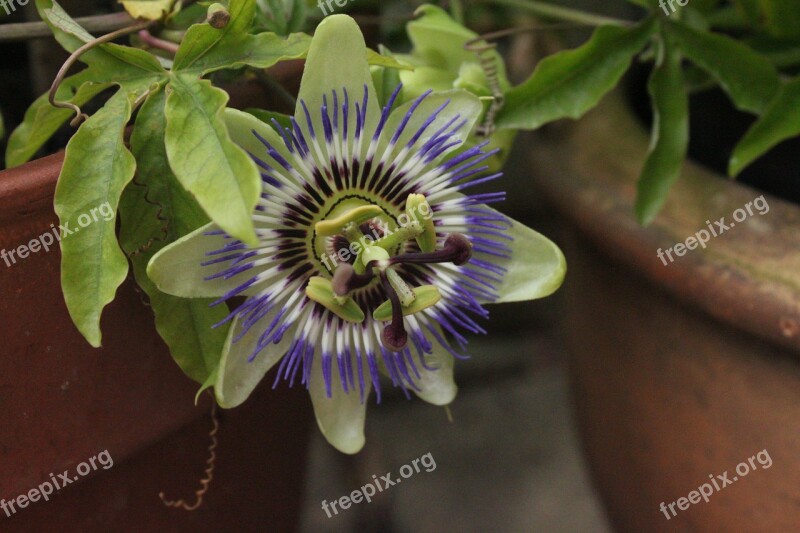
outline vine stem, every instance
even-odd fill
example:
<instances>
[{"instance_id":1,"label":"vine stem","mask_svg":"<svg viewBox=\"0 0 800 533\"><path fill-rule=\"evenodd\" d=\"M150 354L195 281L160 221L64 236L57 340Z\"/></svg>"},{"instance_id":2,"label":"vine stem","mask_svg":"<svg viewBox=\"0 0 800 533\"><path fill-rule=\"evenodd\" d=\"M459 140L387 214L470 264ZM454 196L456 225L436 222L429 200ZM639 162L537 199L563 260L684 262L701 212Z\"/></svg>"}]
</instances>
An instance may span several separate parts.
<instances>
[{"instance_id":1,"label":"vine stem","mask_svg":"<svg viewBox=\"0 0 800 533\"><path fill-rule=\"evenodd\" d=\"M544 2L533 0L480 0L484 3L491 3L509 6L532 13L534 15L566 22L570 22L582 25L591 26L611 25L626 26L633 24L633 22L621 19L596 14L579 10L558 6Z\"/></svg>"},{"instance_id":2,"label":"vine stem","mask_svg":"<svg viewBox=\"0 0 800 533\"><path fill-rule=\"evenodd\" d=\"M159 492L159 497L165 506L178 509L182 509L186 511L195 511L202 505L205 494L208 492L210 483L213 481L213 475L216 459L216 450L218 443L217 434L219 430L219 423L216 406L216 403L212 398L211 417L213 424L212 430L208 433L211 443L208 448L209 457L206 462L205 477L200 480L200 488L196 491L194 503L190 504L182 499L176 501L168 500L163 492Z\"/></svg>"},{"instance_id":3,"label":"vine stem","mask_svg":"<svg viewBox=\"0 0 800 533\"><path fill-rule=\"evenodd\" d=\"M48 96L49 102L53 107L70 109L76 112L76 116L71 122L72 127L77 127L84 120L89 117L82 112L80 108L71 102L56 101L56 94L67 73L83 53L101 44L103 44L125 35L143 30L153 25L157 21L144 21L131 26L125 27L87 42L72 53L62 66L52 84Z\"/></svg>"},{"instance_id":4,"label":"vine stem","mask_svg":"<svg viewBox=\"0 0 800 533\"><path fill-rule=\"evenodd\" d=\"M44 22L26 22L22 23L10 23L0 25L0 42L5 42L50 37L52 37L52 32L49 26ZM75 19L76 22L90 33L102 33L115 30L129 25L136 20L124 12L86 17L80 17Z\"/></svg>"}]
</instances>

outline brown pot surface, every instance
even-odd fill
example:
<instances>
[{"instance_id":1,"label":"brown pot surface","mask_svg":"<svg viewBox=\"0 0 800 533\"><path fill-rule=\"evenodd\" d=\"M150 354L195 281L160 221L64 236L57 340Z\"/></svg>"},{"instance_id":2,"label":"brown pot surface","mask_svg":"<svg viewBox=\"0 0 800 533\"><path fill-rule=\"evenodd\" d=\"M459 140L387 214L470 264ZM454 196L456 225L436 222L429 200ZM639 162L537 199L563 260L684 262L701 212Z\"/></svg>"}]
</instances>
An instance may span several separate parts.
<instances>
[{"instance_id":1,"label":"brown pot surface","mask_svg":"<svg viewBox=\"0 0 800 533\"><path fill-rule=\"evenodd\" d=\"M115 465L79 480L46 502L31 503L8 518L0 509L0 523L7 521L13 531L45 531L48 524L63 520L77 531L174 531L181 530L212 531L247 520L252 522L247 530L257 530L256 524L273 523L288 531L296 522L309 424L308 400L300 392L260 394L260 400L227 415L219 441L229 443L216 475L220 478L207 499L211 510L193 515L163 507L156 494L162 489L191 501L205 463L209 421L203 418L189 429L176 433L208 412L209 403L205 398L197 408L193 402L198 385L183 375L155 330L152 315L130 279L119 289L116 301L105 310L102 321L103 349L93 349L74 327L66 309L60 287L60 251L57 246L48 252L42 250L8 265L0 258L0 337L3 351L0 360L0 403L4 410L0 442L0 499L12 500L67 470L74 474L78 465L107 449ZM55 184L64 156L58 154L0 173L0 250L12 250L59 226L52 207Z\"/></svg>"},{"instance_id":2,"label":"brown pot surface","mask_svg":"<svg viewBox=\"0 0 800 533\"><path fill-rule=\"evenodd\" d=\"M715 176L689 162L660 215L651 226L642 229L632 217L636 180L647 149L648 137L615 95L574 127L552 129L533 143L535 181L579 235L566 250L570 273L565 284L570 305L566 323L573 359L571 363L577 410L589 460L614 524L622 531L795 531L800 523L800 427L800 253L800 211L796 206L768 196L769 213L756 215L665 266L656 251L672 247L724 215L729 222L734 211L760 196L759 192ZM725 472L732 483L697 503L677 502L702 486ZM776 468L763 468L756 455L764 449ZM660 508L662 501L676 511L667 518Z\"/></svg>"}]
</instances>

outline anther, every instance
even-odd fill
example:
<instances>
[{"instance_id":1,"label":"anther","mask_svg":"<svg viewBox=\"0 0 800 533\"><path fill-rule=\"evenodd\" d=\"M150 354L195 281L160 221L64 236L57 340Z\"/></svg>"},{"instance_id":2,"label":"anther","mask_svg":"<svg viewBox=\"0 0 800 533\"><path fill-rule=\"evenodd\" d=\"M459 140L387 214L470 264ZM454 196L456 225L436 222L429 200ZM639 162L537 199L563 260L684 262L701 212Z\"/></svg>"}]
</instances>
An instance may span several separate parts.
<instances>
[{"instance_id":1,"label":"anther","mask_svg":"<svg viewBox=\"0 0 800 533\"><path fill-rule=\"evenodd\" d=\"M450 233L446 239L442 249L427 253L411 253L398 255L390 259L390 264L401 264L406 263L425 264L451 262L457 265L462 265L466 263L471 259L472 253L472 244L465 236L459 233Z\"/></svg>"},{"instance_id":2,"label":"anther","mask_svg":"<svg viewBox=\"0 0 800 533\"><path fill-rule=\"evenodd\" d=\"M356 273L352 265L348 263L340 263L334 273L332 281L332 287L335 294L341 297L346 296L351 292L367 285L374 279L374 275L371 270L364 274L360 274Z\"/></svg>"},{"instance_id":3,"label":"anther","mask_svg":"<svg viewBox=\"0 0 800 533\"><path fill-rule=\"evenodd\" d=\"M380 273L380 278L383 289L389 300L391 302L392 314L391 322L385 326L382 332L381 337L382 344L388 349L395 352L403 350L406 346L408 341L408 335L404 328L403 312L399 297L391 284L385 271Z\"/></svg>"}]
</instances>

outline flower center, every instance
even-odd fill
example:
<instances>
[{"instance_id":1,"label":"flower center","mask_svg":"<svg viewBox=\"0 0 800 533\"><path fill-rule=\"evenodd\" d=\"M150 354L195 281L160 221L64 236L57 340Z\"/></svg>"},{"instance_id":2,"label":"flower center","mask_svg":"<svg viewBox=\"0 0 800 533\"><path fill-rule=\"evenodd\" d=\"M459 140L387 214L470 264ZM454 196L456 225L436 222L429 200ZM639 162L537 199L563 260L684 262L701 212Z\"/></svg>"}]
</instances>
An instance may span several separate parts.
<instances>
[{"instance_id":1,"label":"flower center","mask_svg":"<svg viewBox=\"0 0 800 533\"><path fill-rule=\"evenodd\" d=\"M382 343L388 350L399 351L406 347L408 338L402 317L422 311L436 304L441 298L438 288L432 284L412 288L394 267L404 264L430 264L448 262L461 265L470 260L472 248L470 241L461 234L453 233L446 237L443 247L438 250L432 209L422 194L412 194L407 197L405 211L395 219L384 209L360 198L350 197L337 204L322 221L316 223L313 246L319 260L332 275L331 279L320 276L311 277L306 290L307 296L347 321L362 322L365 318L364 312L351 297L352 293L378 281L387 300L371 312L374 320L391 322L384 328L381 337ZM405 253L405 242L415 240L420 252Z\"/></svg>"}]
</instances>

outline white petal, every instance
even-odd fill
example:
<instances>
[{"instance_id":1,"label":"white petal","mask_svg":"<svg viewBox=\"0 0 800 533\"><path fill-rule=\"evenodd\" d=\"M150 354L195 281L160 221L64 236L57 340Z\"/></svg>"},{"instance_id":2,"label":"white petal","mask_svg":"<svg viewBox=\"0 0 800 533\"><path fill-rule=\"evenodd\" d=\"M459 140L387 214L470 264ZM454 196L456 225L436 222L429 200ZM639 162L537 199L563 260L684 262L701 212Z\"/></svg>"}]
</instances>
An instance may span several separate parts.
<instances>
[{"instance_id":1,"label":"white petal","mask_svg":"<svg viewBox=\"0 0 800 533\"><path fill-rule=\"evenodd\" d=\"M512 250L511 260L501 259L497 262L507 270L499 290L499 297L495 303L531 300L549 296L557 290L563 282L567 267L565 258L558 246L546 237L507 216L512 225L508 233L514 240L509 244Z\"/></svg>"},{"instance_id":2,"label":"white petal","mask_svg":"<svg viewBox=\"0 0 800 533\"><path fill-rule=\"evenodd\" d=\"M323 95L327 96L329 105L332 105L330 92L335 90L339 93L340 103L343 96L342 88L347 90L351 104L351 121L354 125L355 107L356 101L361 105L365 86L367 87L369 98L367 106L365 135L372 136L380 115L378 102L366 56L367 50L364 38L356 22L348 15L332 15L325 18L317 27L309 50L303 75L294 116L304 132L308 134L305 115L301 102L305 102L311 115L315 132L318 138L324 139L324 131L320 111L323 104ZM351 125L349 132L352 137L355 128Z\"/></svg>"},{"instance_id":3,"label":"white petal","mask_svg":"<svg viewBox=\"0 0 800 533\"><path fill-rule=\"evenodd\" d=\"M205 235L210 231L218 231L219 227L214 224L208 224L176 241L155 254L148 264L147 273L150 278L162 292L176 296L190 298L218 298L244 283L256 273L256 268L227 280L221 277L207 280L205 278L230 268L230 260L202 267L202 263L219 256L206 255L222 248L232 241L221 235ZM250 294L256 289L252 289L242 294Z\"/></svg>"},{"instance_id":4,"label":"white petal","mask_svg":"<svg viewBox=\"0 0 800 533\"><path fill-rule=\"evenodd\" d=\"M417 142L416 146L420 147L454 117L460 114L460 119L451 127L465 119L466 124L449 138L453 141L460 140L462 144L451 148L438 157L437 161L441 160L450 152L463 148L463 142L466 141L483 108L481 101L475 95L463 90L450 90L429 95L421 102L410 119L397 143L397 148L404 148L426 120L428 120L439 107L449 101L448 105L438 114L436 119L430 124ZM399 126L415 101L409 101L395 109L388 119L382 144L378 153L380 154Z\"/></svg>"},{"instance_id":5,"label":"white petal","mask_svg":"<svg viewBox=\"0 0 800 533\"><path fill-rule=\"evenodd\" d=\"M219 405L225 408L233 408L243 403L250 395L266 374L286 353L294 339L296 327L292 327L287 330L278 344L271 344L262 350L251 363L248 359L253 353L261 335L274 318L281 306L278 306L260 320L240 339L234 344L233 340L241 331L241 322L239 317L235 318L224 347L215 385L215 392Z\"/></svg>"},{"instance_id":6,"label":"white petal","mask_svg":"<svg viewBox=\"0 0 800 533\"><path fill-rule=\"evenodd\" d=\"M455 399L458 389L453 377L454 357L433 338L433 345L432 354L425 354L426 365L437 370L431 371L418 367L422 379L415 379L420 391L414 390L418 397L431 404L441 406L448 405Z\"/></svg>"},{"instance_id":7,"label":"white petal","mask_svg":"<svg viewBox=\"0 0 800 533\"><path fill-rule=\"evenodd\" d=\"M346 393L341 389L338 366L334 360L332 367L332 397L327 397L322 369L321 356L319 352L314 355L309 390L319 428L322 433L330 444L343 453L354 454L360 451L365 443L364 429L366 414L367 401L369 394L369 384L366 385L365 402L361 402L359 393L356 389Z\"/></svg>"}]
</instances>

